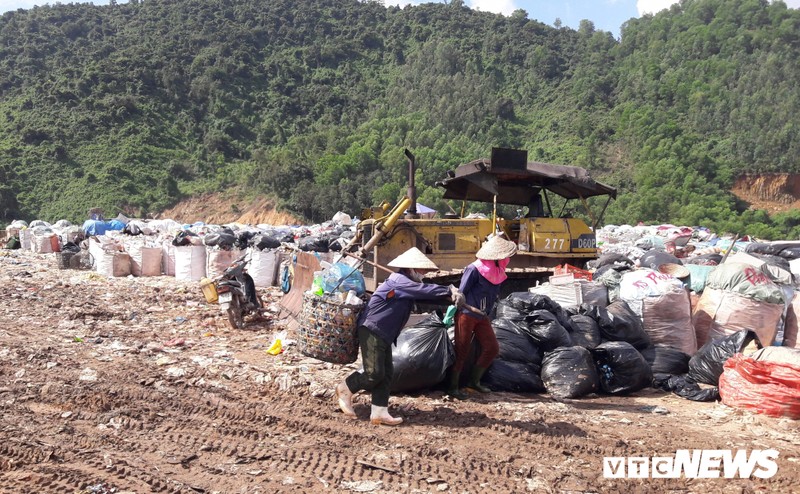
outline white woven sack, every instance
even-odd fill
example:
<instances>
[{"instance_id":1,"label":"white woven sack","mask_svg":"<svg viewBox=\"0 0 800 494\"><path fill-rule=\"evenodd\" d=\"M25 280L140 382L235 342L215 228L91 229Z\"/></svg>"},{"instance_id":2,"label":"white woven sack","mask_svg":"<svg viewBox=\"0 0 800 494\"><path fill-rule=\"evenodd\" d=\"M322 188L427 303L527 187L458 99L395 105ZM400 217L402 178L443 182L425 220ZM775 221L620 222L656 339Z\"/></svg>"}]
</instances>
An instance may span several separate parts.
<instances>
[{"instance_id":1,"label":"white woven sack","mask_svg":"<svg viewBox=\"0 0 800 494\"><path fill-rule=\"evenodd\" d=\"M643 300L649 297L658 297L665 294L670 293L678 289L683 289L683 283L678 279L674 277L649 268L641 268L633 271L629 271L623 274L620 283L619 298L625 301L640 318L642 317L642 306Z\"/></svg>"},{"instance_id":2,"label":"white woven sack","mask_svg":"<svg viewBox=\"0 0 800 494\"><path fill-rule=\"evenodd\" d=\"M171 240L165 240L162 244L162 265L161 270L165 275L170 276L176 276L175 263L175 252L176 247L171 243Z\"/></svg>"},{"instance_id":3,"label":"white woven sack","mask_svg":"<svg viewBox=\"0 0 800 494\"><path fill-rule=\"evenodd\" d=\"M206 247L203 245L191 245L187 246L179 246L175 247L175 275L176 279L193 281L198 281L206 276Z\"/></svg>"},{"instance_id":4,"label":"white woven sack","mask_svg":"<svg viewBox=\"0 0 800 494\"><path fill-rule=\"evenodd\" d=\"M251 260L248 266L248 272L252 277L256 287L264 287L275 286L277 283L277 275L280 263L280 257L277 250L261 250L250 248L249 255Z\"/></svg>"}]
</instances>

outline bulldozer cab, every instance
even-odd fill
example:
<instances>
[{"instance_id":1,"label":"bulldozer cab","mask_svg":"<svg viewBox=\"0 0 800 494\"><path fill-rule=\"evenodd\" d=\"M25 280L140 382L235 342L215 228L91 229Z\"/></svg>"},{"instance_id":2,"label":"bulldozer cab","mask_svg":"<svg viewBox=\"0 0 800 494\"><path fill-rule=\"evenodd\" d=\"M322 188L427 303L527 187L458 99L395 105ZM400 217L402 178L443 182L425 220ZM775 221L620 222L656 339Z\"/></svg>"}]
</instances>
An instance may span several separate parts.
<instances>
[{"instance_id":1,"label":"bulldozer cab","mask_svg":"<svg viewBox=\"0 0 800 494\"><path fill-rule=\"evenodd\" d=\"M579 267L597 256L596 238L594 233L610 200L616 197L616 189L595 181L584 168L527 161L527 151L494 147L490 159L481 158L459 166L436 184L444 189L443 198L461 201L463 206L472 201L494 204L493 215L467 215L448 215L444 218L423 219L409 210L416 202L413 183L410 178L409 195L391 209L385 205L368 210L371 214L364 216L353 244L349 250L364 260L362 269L368 290L373 290L388 276L389 271L381 268L409 248L418 247L441 269L425 278L431 282L457 283L464 268L475 259L475 254L489 234L501 232L509 239L517 243L519 250L512 258L507 271L510 277L528 281L529 286L551 274L554 267L566 263ZM599 215L592 211L587 200L596 196L607 196ZM517 207L517 214L507 218L497 214L497 204ZM588 222L572 215L567 205L581 207ZM407 151L410 177L414 171L413 154Z\"/></svg>"}]
</instances>

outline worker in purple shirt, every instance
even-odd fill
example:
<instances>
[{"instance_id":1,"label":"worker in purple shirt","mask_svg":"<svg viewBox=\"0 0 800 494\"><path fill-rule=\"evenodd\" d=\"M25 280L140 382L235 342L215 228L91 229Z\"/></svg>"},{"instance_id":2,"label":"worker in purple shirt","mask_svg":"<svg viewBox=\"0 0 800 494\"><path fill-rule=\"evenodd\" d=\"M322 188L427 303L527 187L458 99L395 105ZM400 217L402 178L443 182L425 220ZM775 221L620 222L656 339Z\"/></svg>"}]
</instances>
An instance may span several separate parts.
<instances>
[{"instance_id":1,"label":"worker in purple shirt","mask_svg":"<svg viewBox=\"0 0 800 494\"><path fill-rule=\"evenodd\" d=\"M415 302L420 301L451 303L462 306L465 298L455 287L421 283L425 273L438 270L437 266L417 248L411 248L390 262L388 266L400 269L379 285L359 317L357 324L358 337L362 356L363 370L354 372L336 387L335 392L337 403L344 414L350 418L357 418L352 403L352 395L362 390L371 391L371 423L378 425L399 425L404 419L389 415L388 406L393 369L391 346L396 343L398 336L408 320Z\"/></svg>"},{"instance_id":2,"label":"worker in purple shirt","mask_svg":"<svg viewBox=\"0 0 800 494\"><path fill-rule=\"evenodd\" d=\"M481 378L499 352L499 346L488 315L492 313L500 294L501 283L507 278L505 270L517 248L515 243L495 234L476 253L477 260L466 267L461 279L459 290L465 296L467 305L480 309L486 316L461 308L455 317L455 361L450 371L448 395L458 399L464 399L468 396L459 388L460 376L469 353L473 335L480 345L481 352L472 371L467 387L484 393L492 391L481 384Z\"/></svg>"}]
</instances>

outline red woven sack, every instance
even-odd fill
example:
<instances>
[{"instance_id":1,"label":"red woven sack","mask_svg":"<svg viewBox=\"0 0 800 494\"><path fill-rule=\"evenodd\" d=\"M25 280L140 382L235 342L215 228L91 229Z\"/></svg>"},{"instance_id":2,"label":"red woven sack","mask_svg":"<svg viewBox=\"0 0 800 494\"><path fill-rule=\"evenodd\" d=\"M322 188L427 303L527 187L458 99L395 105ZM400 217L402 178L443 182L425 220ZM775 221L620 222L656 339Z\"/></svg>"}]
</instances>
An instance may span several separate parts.
<instances>
[{"instance_id":1,"label":"red woven sack","mask_svg":"<svg viewBox=\"0 0 800 494\"><path fill-rule=\"evenodd\" d=\"M725 362L724 370L719 382L719 391L722 402L731 407L750 409L774 417L787 417L800 420L800 367L789 364L766 361L758 361L740 354L736 354Z\"/></svg>"}]
</instances>

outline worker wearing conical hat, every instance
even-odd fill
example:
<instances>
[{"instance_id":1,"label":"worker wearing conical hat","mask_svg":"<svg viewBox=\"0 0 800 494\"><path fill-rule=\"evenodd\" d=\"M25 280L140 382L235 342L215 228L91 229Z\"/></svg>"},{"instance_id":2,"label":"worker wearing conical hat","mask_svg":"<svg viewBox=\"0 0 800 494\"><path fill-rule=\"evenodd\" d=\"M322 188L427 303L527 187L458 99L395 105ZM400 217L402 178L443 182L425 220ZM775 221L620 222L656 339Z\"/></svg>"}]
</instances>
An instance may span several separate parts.
<instances>
[{"instance_id":1,"label":"worker wearing conical hat","mask_svg":"<svg viewBox=\"0 0 800 494\"><path fill-rule=\"evenodd\" d=\"M499 297L501 284L507 278L505 270L517 248L515 243L504 238L500 235L495 235L485 242L476 254L477 260L469 265L462 275L459 291L463 293L467 304L480 309L486 315L491 314ZM481 378L499 352L499 346L490 321L487 316L477 315L469 310L461 309L456 316L455 325L455 362L452 367L449 381L448 394L454 398L465 399L467 395L459 388L460 376L470 350L471 341L474 336L480 344L481 352L471 374L468 387L481 392L487 392L491 390L481 384Z\"/></svg>"},{"instance_id":2,"label":"worker wearing conical hat","mask_svg":"<svg viewBox=\"0 0 800 494\"><path fill-rule=\"evenodd\" d=\"M422 279L425 273L438 270L437 266L417 248L411 248L390 262L388 266L400 269L379 285L359 317L357 324L357 329L364 370L354 372L335 388L337 404L350 419L356 417L352 402L352 395L362 390L370 391L372 404L370 420L373 424L396 425L402 423L402 418L391 416L388 411L388 404L393 371L392 352L391 348L408 320L415 302L420 301L448 304L452 302L459 306L463 305L464 296L453 287L422 283Z\"/></svg>"}]
</instances>

